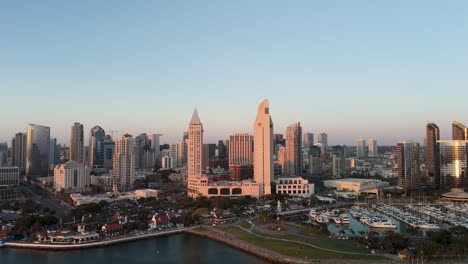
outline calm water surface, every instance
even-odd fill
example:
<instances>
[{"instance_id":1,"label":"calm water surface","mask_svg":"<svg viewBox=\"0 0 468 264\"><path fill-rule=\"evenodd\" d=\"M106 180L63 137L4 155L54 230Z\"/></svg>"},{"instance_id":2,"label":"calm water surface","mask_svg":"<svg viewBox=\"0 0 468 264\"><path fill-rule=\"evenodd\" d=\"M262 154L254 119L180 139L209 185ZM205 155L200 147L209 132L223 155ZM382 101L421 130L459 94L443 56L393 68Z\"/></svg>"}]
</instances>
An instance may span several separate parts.
<instances>
[{"instance_id":1,"label":"calm water surface","mask_svg":"<svg viewBox=\"0 0 468 264\"><path fill-rule=\"evenodd\" d=\"M109 263L116 264L139 263L198 263L245 264L263 264L267 262L245 253L211 240L187 234L179 234L168 236L138 241L106 247L84 250L62 251L43 251L19 249L0 248L0 264L27 264L31 263L72 264L78 264Z\"/></svg>"}]
</instances>

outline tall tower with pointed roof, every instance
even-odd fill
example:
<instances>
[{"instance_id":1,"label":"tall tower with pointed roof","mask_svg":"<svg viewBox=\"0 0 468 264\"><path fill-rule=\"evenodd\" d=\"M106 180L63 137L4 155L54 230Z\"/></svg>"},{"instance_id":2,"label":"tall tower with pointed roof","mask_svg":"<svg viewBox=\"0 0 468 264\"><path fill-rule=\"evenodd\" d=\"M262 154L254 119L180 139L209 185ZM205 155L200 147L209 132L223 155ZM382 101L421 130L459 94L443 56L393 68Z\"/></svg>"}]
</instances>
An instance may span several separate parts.
<instances>
[{"instance_id":1,"label":"tall tower with pointed roof","mask_svg":"<svg viewBox=\"0 0 468 264\"><path fill-rule=\"evenodd\" d=\"M262 196L267 194L271 194L271 181L274 172L273 165L273 123L269 111L269 103L266 98L259 106L254 126L254 181L263 185L263 189L260 194Z\"/></svg>"},{"instance_id":2,"label":"tall tower with pointed roof","mask_svg":"<svg viewBox=\"0 0 468 264\"><path fill-rule=\"evenodd\" d=\"M202 157L203 135L203 126L198 115L197 109L195 107L189 126L187 145L187 161L188 177L202 177Z\"/></svg>"}]
</instances>

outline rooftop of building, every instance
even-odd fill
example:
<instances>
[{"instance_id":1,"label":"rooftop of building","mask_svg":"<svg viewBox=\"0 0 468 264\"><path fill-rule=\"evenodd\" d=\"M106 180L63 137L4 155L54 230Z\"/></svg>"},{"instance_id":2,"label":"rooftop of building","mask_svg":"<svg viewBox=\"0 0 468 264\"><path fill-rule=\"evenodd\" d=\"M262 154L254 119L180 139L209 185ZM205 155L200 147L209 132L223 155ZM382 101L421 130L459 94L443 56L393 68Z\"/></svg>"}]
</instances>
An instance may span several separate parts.
<instances>
[{"instance_id":1,"label":"rooftop of building","mask_svg":"<svg viewBox=\"0 0 468 264\"><path fill-rule=\"evenodd\" d=\"M325 182L329 181L333 181L348 182L361 183L368 182L372 182L379 181L381 180L372 179L368 179L352 178L342 178L344 179L340 179L326 180Z\"/></svg>"}]
</instances>

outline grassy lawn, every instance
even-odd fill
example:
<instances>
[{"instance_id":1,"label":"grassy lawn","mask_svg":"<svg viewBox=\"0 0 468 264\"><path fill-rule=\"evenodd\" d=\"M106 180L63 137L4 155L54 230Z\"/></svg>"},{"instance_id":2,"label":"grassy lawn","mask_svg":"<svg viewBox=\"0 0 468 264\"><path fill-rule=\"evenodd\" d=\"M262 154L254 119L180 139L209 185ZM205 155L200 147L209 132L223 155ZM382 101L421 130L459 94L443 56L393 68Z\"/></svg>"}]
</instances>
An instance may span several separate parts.
<instances>
[{"instance_id":1,"label":"grassy lawn","mask_svg":"<svg viewBox=\"0 0 468 264\"><path fill-rule=\"evenodd\" d=\"M248 229L250 229L252 225L246 221L242 221L240 224L241 227Z\"/></svg>"},{"instance_id":2,"label":"grassy lawn","mask_svg":"<svg viewBox=\"0 0 468 264\"><path fill-rule=\"evenodd\" d=\"M313 259L363 259L372 259L379 260L384 258L377 256L363 256L344 254L325 251L292 242L276 241L256 237L244 231L237 227L231 226L218 227L224 231L229 233L246 242L272 250L281 254L293 257ZM332 246L333 243L325 241L312 241L319 246L331 249L348 251L338 246ZM282 238L294 240L301 240L294 236L279 236L263 235L269 237Z\"/></svg>"}]
</instances>

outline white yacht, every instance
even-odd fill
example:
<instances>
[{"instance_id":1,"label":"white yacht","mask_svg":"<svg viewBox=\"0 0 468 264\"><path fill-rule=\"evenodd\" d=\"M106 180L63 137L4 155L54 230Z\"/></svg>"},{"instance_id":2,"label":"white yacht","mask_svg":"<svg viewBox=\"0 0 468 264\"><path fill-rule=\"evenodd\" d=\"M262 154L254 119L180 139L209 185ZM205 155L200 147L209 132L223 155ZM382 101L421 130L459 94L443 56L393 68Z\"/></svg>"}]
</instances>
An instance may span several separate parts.
<instances>
[{"instance_id":1,"label":"white yacht","mask_svg":"<svg viewBox=\"0 0 468 264\"><path fill-rule=\"evenodd\" d=\"M429 223L419 223L415 226L417 226L417 228L422 229L440 229L440 228L437 224Z\"/></svg>"},{"instance_id":2,"label":"white yacht","mask_svg":"<svg viewBox=\"0 0 468 264\"><path fill-rule=\"evenodd\" d=\"M341 223L344 224L349 224L349 218L347 214L341 214L340 217Z\"/></svg>"},{"instance_id":3,"label":"white yacht","mask_svg":"<svg viewBox=\"0 0 468 264\"><path fill-rule=\"evenodd\" d=\"M379 221L377 222L371 222L368 224L370 227L377 228L384 228L393 229L397 226L390 221Z\"/></svg>"},{"instance_id":4,"label":"white yacht","mask_svg":"<svg viewBox=\"0 0 468 264\"><path fill-rule=\"evenodd\" d=\"M334 217L332 218L335 223L336 224L340 224L341 222L340 217Z\"/></svg>"},{"instance_id":5,"label":"white yacht","mask_svg":"<svg viewBox=\"0 0 468 264\"><path fill-rule=\"evenodd\" d=\"M315 209L311 209L309 213L309 218L313 221L315 221L318 215Z\"/></svg>"}]
</instances>

